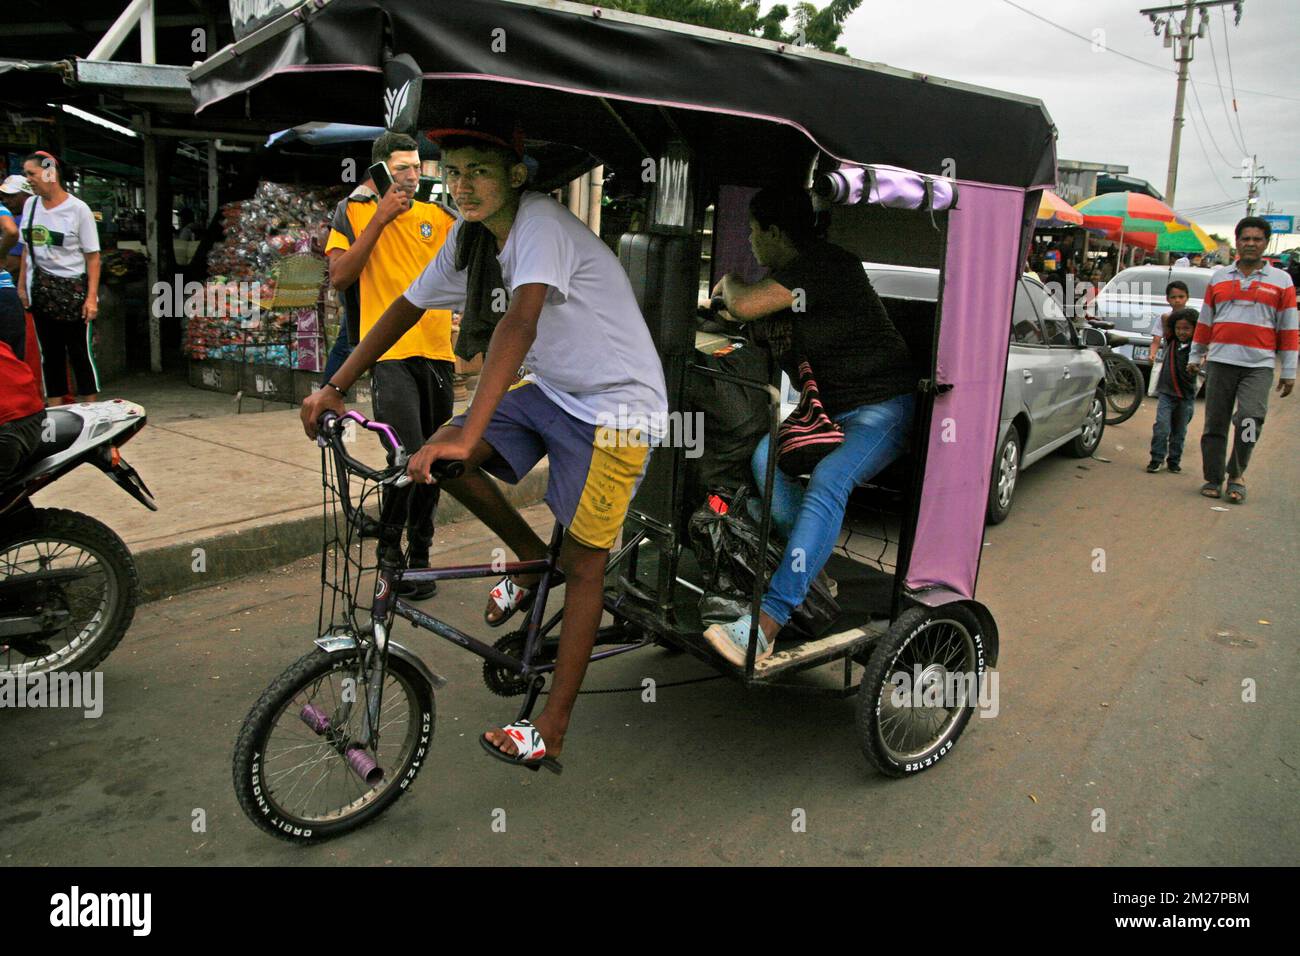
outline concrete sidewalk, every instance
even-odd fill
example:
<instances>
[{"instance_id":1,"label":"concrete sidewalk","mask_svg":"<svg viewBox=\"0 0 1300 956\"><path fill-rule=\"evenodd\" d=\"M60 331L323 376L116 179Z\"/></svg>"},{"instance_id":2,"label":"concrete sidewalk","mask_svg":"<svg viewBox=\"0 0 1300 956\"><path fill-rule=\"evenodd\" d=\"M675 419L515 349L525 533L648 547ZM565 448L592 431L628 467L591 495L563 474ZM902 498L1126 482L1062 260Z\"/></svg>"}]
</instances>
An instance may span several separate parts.
<instances>
[{"instance_id":1,"label":"concrete sidewalk","mask_svg":"<svg viewBox=\"0 0 1300 956\"><path fill-rule=\"evenodd\" d=\"M136 469L152 493L160 509L153 513L134 501L93 466L82 466L32 497L36 507L73 509L93 516L118 532L135 556L146 601L287 563L320 551L322 534L321 450L304 436L296 408L268 403L266 411L236 413L232 396L192 388L170 376L140 376L117 382L103 392L103 399L122 398L143 404L150 421L122 450L122 457ZM507 487L507 495L519 508L541 500L547 477L545 462L516 487ZM359 433L349 452L368 465L383 466L385 456L377 435ZM437 520L440 526L471 517L459 503L443 495ZM369 416L369 402L355 406Z\"/></svg>"}]
</instances>

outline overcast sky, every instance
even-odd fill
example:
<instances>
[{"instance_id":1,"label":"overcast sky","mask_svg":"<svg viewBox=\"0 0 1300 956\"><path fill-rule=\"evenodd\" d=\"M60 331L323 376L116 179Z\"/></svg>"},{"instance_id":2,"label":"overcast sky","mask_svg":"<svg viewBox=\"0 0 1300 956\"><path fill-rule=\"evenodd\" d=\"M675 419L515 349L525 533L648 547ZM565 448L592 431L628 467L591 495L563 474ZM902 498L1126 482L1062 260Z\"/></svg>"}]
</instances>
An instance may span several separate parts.
<instances>
[{"instance_id":1,"label":"overcast sky","mask_svg":"<svg viewBox=\"0 0 1300 956\"><path fill-rule=\"evenodd\" d=\"M1164 73L1108 52L1093 52L1091 41L1077 39L1000 0L864 0L847 22L841 41L853 57L1040 98L1059 129L1058 157L1120 164L1164 193L1176 86L1173 57L1139 9L1167 5L1168 0L1013 0L1017 4L1090 39L1099 28L1108 48L1170 70ZM1261 213L1271 199L1278 212L1300 215L1300 85L1294 82L1300 39L1300 0L1245 0L1241 26L1234 26L1232 7L1211 8L1210 38L1196 41L1190 72L1205 120L1189 83L1175 206L1211 231L1228 232L1245 210L1246 183L1242 180L1240 136L1268 173L1279 178L1262 189ZM1229 121L1233 94L1214 85L1230 86L1227 54L1231 55L1241 132ZM1240 200L1226 210L1199 212L1195 209L1230 199ZM1223 11L1227 13L1227 50L1225 46ZM1247 90L1286 96L1262 96Z\"/></svg>"}]
</instances>

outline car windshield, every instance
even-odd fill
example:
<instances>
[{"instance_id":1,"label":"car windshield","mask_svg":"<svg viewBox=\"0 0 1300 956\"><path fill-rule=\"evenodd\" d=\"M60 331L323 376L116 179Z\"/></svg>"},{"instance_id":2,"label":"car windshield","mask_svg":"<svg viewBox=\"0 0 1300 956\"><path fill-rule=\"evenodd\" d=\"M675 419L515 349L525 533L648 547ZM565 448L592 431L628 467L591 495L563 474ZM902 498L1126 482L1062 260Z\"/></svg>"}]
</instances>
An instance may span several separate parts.
<instances>
[{"instance_id":1,"label":"car windshield","mask_svg":"<svg viewBox=\"0 0 1300 956\"><path fill-rule=\"evenodd\" d=\"M1212 271L1208 269L1194 269L1151 266L1142 266L1123 270L1106 285L1102 294L1109 296L1135 296L1164 300L1166 288L1171 281L1180 280L1187 285L1190 299L1203 299Z\"/></svg>"}]
</instances>

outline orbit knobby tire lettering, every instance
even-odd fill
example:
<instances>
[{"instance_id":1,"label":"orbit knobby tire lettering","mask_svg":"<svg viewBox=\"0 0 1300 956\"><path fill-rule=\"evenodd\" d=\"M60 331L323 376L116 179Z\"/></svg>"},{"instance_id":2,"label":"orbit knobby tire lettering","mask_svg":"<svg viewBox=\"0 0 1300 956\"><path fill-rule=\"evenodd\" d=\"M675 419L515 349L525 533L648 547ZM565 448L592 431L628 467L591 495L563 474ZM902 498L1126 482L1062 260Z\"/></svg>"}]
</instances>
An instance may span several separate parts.
<instances>
[{"instance_id":1,"label":"orbit knobby tire lettering","mask_svg":"<svg viewBox=\"0 0 1300 956\"><path fill-rule=\"evenodd\" d=\"M883 774L894 777L910 776L928 769L949 753L962 733L974 710L975 700L958 709L957 717L922 750L903 761L885 745L881 725L881 701L888 698L895 686L891 679L905 650L930 628L946 623L958 625L971 640L971 648L961 666L975 671L977 688L987 667L986 653L978 622L973 613L964 607L950 604L938 608L914 607L901 614L885 635L873 644L859 689L857 704L856 727L864 754L872 765Z\"/></svg>"},{"instance_id":2,"label":"orbit knobby tire lettering","mask_svg":"<svg viewBox=\"0 0 1300 956\"><path fill-rule=\"evenodd\" d=\"M68 670L89 671L103 661L120 642L129 628L140 596L137 568L127 546L112 529L90 516L64 509L34 509L16 520L16 525L0 536L0 554L33 542L57 542L68 544L94 556L105 575L106 606L99 628L75 653L55 666L27 670L29 674ZM0 660L0 671L5 669L5 662Z\"/></svg>"},{"instance_id":3,"label":"orbit knobby tire lettering","mask_svg":"<svg viewBox=\"0 0 1300 956\"><path fill-rule=\"evenodd\" d=\"M349 815L327 822L296 817L279 806L266 786L264 756L268 736L277 718L293 720L295 716L281 713L298 694L332 672L339 671L346 675L357 673L359 652L354 648L328 654L317 647L294 663L267 688L245 719L236 743L233 760L233 782L239 804L251 821L266 832L287 841L301 844L316 843L351 832L374 820L409 789L429 753L435 726L435 704L433 690L415 667L390 654L386 666L387 679L397 679L407 697L409 718L414 724L415 742L397 767L385 766L385 787L376 798Z\"/></svg>"}]
</instances>

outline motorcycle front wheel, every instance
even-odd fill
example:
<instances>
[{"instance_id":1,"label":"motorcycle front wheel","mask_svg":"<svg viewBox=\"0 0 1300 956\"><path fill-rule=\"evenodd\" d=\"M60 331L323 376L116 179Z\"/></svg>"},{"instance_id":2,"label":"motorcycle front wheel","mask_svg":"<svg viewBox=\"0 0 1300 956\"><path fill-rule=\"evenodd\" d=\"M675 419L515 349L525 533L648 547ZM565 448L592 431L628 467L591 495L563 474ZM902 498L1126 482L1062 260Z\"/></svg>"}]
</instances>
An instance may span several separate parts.
<instances>
[{"instance_id":1,"label":"motorcycle front wheel","mask_svg":"<svg viewBox=\"0 0 1300 956\"><path fill-rule=\"evenodd\" d=\"M105 659L121 640L131 624L139 596L138 574L130 553L122 539L106 525L86 515L62 509L33 509L13 517L0 537L0 674L31 675L60 671L89 671Z\"/></svg>"}]
</instances>

